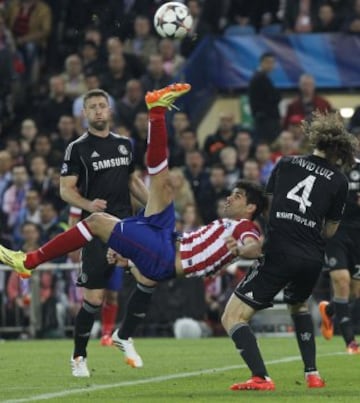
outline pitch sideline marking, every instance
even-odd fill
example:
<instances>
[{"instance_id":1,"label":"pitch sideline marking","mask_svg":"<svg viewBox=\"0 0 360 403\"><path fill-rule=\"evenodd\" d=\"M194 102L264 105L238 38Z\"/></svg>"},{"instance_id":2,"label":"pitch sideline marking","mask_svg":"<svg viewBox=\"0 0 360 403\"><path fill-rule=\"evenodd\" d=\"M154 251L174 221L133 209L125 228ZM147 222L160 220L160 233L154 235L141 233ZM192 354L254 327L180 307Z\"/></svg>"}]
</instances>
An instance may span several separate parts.
<instances>
[{"instance_id":1,"label":"pitch sideline marking","mask_svg":"<svg viewBox=\"0 0 360 403\"><path fill-rule=\"evenodd\" d=\"M246 368L246 364L236 365L230 366L196 371L155 377L130 381L125 381L112 384L96 385L84 388L69 390L65 390L57 392L43 394L35 396L17 399L2 401L2 403L23 403L32 401L47 400L54 398L67 396L75 394L84 393L121 387L132 386L150 383L162 382L170 380L216 373L223 372L235 369L241 369ZM266 365L286 363L302 360L299 356L291 356L265 362ZM341 352L333 353L321 354L316 357L323 357L339 355L344 355L347 353Z\"/></svg>"}]
</instances>

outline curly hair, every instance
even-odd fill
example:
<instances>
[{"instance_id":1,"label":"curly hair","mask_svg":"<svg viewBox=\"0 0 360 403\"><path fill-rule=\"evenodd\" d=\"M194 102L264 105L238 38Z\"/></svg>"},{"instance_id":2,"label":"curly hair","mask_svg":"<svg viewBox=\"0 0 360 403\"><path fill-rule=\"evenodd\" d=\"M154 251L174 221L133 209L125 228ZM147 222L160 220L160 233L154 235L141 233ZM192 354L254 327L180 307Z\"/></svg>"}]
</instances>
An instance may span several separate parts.
<instances>
[{"instance_id":1,"label":"curly hair","mask_svg":"<svg viewBox=\"0 0 360 403\"><path fill-rule=\"evenodd\" d=\"M308 137L312 146L325 153L325 157L330 163L339 165L345 169L351 167L355 162L355 155L358 144L357 139L350 133L346 129L342 118L338 111L334 112L321 113L318 111L313 112L313 117L311 121L303 121L302 126L306 136Z\"/></svg>"}]
</instances>

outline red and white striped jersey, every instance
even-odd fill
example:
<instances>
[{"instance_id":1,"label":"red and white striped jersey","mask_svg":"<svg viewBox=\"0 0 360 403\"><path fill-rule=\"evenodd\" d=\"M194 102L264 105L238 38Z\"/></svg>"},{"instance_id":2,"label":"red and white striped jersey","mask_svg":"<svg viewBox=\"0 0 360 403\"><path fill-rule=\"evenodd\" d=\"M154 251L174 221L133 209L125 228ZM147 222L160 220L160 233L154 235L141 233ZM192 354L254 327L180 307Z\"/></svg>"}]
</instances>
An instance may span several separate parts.
<instances>
[{"instance_id":1,"label":"red and white striped jersey","mask_svg":"<svg viewBox=\"0 0 360 403\"><path fill-rule=\"evenodd\" d=\"M260 233L258 228L252 221L245 219L237 220L225 218L216 220L209 224L189 233L183 233L180 242L180 255L183 269L186 277L198 276L205 276L213 274L220 269L238 258L228 250L225 241L228 236L233 236L241 247L245 238L251 237L259 241L260 237Z\"/></svg>"}]
</instances>

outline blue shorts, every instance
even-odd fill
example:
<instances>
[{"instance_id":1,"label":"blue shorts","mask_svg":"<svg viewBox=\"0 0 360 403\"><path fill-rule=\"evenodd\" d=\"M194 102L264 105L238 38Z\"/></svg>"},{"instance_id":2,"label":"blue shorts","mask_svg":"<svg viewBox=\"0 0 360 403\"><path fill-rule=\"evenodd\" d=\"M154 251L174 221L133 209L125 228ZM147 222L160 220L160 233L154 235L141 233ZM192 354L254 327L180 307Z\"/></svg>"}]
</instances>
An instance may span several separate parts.
<instances>
[{"instance_id":1,"label":"blue shorts","mask_svg":"<svg viewBox=\"0 0 360 403\"><path fill-rule=\"evenodd\" d=\"M117 223L112 232L108 241L108 246L125 257L131 260L144 276L155 281L160 281L175 277L175 264L176 252L175 243L176 239L175 224L175 212L173 202L169 206L160 213L152 215L148 217L144 217L143 212L136 216L123 219Z\"/></svg>"},{"instance_id":2,"label":"blue shorts","mask_svg":"<svg viewBox=\"0 0 360 403\"><path fill-rule=\"evenodd\" d=\"M112 291L119 291L122 289L123 281L124 270L123 267L116 266L113 270L111 276L108 280L106 285L106 289Z\"/></svg>"}]
</instances>

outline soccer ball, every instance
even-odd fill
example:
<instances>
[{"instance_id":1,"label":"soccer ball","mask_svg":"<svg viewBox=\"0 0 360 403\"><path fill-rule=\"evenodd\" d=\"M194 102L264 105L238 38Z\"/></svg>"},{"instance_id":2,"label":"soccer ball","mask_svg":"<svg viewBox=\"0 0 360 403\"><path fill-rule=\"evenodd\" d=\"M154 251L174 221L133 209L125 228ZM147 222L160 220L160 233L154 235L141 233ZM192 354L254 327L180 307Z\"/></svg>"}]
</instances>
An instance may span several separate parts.
<instances>
[{"instance_id":1,"label":"soccer ball","mask_svg":"<svg viewBox=\"0 0 360 403\"><path fill-rule=\"evenodd\" d=\"M186 35L190 30L192 26L193 20L190 14L188 7L181 3L177 2L168 2L159 7L154 16L154 26L157 32L161 37L166 38L175 38L180 39L186 36Z\"/></svg>"}]
</instances>

